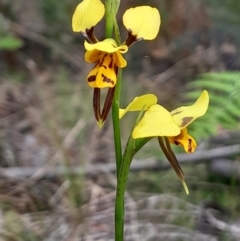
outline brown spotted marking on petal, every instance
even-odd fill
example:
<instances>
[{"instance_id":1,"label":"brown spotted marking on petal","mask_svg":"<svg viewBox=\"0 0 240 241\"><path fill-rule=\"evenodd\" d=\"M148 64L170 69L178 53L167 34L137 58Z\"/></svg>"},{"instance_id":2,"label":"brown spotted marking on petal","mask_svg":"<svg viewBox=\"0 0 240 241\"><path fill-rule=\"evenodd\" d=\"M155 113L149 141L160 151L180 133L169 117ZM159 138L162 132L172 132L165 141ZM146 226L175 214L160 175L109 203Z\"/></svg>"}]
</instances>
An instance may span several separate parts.
<instances>
[{"instance_id":1,"label":"brown spotted marking on petal","mask_svg":"<svg viewBox=\"0 0 240 241\"><path fill-rule=\"evenodd\" d=\"M191 153L192 152L192 148L191 143L192 145L192 140L190 139L188 139L188 152Z\"/></svg>"},{"instance_id":2,"label":"brown spotted marking on petal","mask_svg":"<svg viewBox=\"0 0 240 241\"><path fill-rule=\"evenodd\" d=\"M110 83L113 85L114 85L114 81L103 74L101 75L103 78L103 82Z\"/></svg>"},{"instance_id":3,"label":"brown spotted marking on petal","mask_svg":"<svg viewBox=\"0 0 240 241\"><path fill-rule=\"evenodd\" d=\"M182 120L181 126L179 127L182 127L189 123L194 117L184 117Z\"/></svg>"},{"instance_id":4,"label":"brown spotted marking on petal","mask_svg":"<svg viewBox=\"0 0 240 241\"><path fill-rule=\"evenodd\" d=\"M96 79L96 75L91 75L93 76L89 76L87 80L89 81L87 82L94 82Z\"/></svg>"}]
</instances>

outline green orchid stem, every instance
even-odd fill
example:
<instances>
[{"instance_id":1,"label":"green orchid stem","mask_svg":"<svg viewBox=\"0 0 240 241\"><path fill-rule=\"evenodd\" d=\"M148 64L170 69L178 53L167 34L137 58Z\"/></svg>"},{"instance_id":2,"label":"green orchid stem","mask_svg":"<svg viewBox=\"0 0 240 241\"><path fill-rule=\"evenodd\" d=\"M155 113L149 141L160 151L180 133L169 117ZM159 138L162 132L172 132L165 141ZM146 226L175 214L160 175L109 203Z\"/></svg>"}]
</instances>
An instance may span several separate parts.
<instances>
[{"instance_id":1,"label":"green orchid stem","mask_svg":"<svg viewBox=\"0 0 240 241\"><path fill-rule=\"evenodd\" d=\"M110 38L112 37L113 25L112 17L111 8L111 0L105 0L105 12L106 10L105 14L106 18L105 29L106 33L105 34L106 38Z\"/></svg>"},{"instance_id":2,"label":"green orchid stem","mask_svg":"<svg viewBox=\"0 0 240 241\"><path fill-rule=\"evenodd\" d=\"M120 0L105 0L105 5L106 27L106 38L111 38L112 36L114 24L115 21L114 20L120 4Z\"/></svg>"},{"instance_id":3,"label":"green orchid stem","mask_svg":"<svg viewBox=\"0 0 240 241\"><path fill-rule=\"evenodd\" d=\"M123 241L124 229L124 195L126 187L126 177L122 177L127 174L129 173L126 174L126 168L125 166L128 161L126 159L126 155L124 155L124 161L122 155L121 138L120 125L119 114L120 98L121 90L122 72L123 71L119 70L119 73L114 95L112 106L112 117L114 136L115 152L116 158L117 180L116 202L115 205L115 241ZM128 168L127 170L129 170L129 166L128 164Z\"/></svg>"},{"instance_id":4,"label":"green orchid stem","mask_svg":"<svg viewBox=\"0 0 240 241\"><path fill-rule=\"evenodd\" d=\"M119 173L119 169L122 161L122 152L121 139L120 124L119 115L120 99L121 89L122 73L121 69L119 69L119 73L114 95L113 99L112 108L112 117L113 125L114 137L115 151L116 159L116 163L117 177Z\"/></svg>"},{"instance_id":5,"label":"green orchid stem","mask_svg":"<svg viewBox=\"0 0 240 241\"><path fill-rule=\"evenodd\" d=\"M115 151L116 158L117 180L116 202L115 205L115 241L124 241L124 195L126 187L126 182L130 164L133 156L127 153L131 153L129 148L129 142L128 142L124 156L124 160L123 161L121 142L121 137L119 116L120 98L121 93L122 73L121 68L118 71L118 77L112 104L112 117L114 137ZM106 38L111 38L113 34L113 28L116 42L120 45L120 36L118 27L116 19L116 14L119 8L120 0L105 0L105 7L106 13L105 11L106 21Z\"/></svg>"},{"instance_id":6,"label":"green orchid stem","mask_svg":"<svg viewBox=\"0 0 240 241\"><path fill-rule=\"evenodd\" d=\"M135 153L134 147L135 145L135 141L130 137L126 146L125 153L124 153L122 162L119 171L117 181L117 188L115 206L115 241L123 241L124 239L124 211L125 207L124 202L124 198L126 187L131 162Z\"/></svg>"}]
</instances>

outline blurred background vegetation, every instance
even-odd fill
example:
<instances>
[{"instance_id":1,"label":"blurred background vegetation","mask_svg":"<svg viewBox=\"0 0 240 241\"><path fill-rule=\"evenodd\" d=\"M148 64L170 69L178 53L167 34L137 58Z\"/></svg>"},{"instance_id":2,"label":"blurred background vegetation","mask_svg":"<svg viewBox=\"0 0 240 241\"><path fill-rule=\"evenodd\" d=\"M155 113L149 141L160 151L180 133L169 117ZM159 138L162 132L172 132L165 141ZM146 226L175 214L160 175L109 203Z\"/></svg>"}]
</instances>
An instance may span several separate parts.
<instances>
[{"instance_id":1,"label":"blurred background vegetation","mask_svg":"<svg viewBox=\"0 0 240 241\"><path fill-rule=\"evenodd\" d=\"M71 31L71 17L78 2L74 0L63 1L55 0L0 0L0 189L0 230L3 240L113 240L113 213L115 180L113 168L114 164L113 136L111 122L107 122L103 129L99 130L95 122L92 107L92 90L87 86L86 76L92 67L84 62L83 36ZM155 40L136 43L126 55L129 64L123 73L122 107L126 106L135 96L147 93L157 94L160 103L170 110L185 104L193 103L204 88L210 92L210 107L208 113L191 125L191 132L199 144L198 152L195 156L179 154L179 160L184 163L183 168L190 191L190 195L186 196L180 182L173 171L166 166L156 140L151 140L137 156L133 163L133 170L130 174L126 204L127 213L126 224L126 240L239 240L240 198L239 180L240 134L239 126L240 110L240 2L235 0L224 1L210 0L150 0L147 4L157 7L161 13L162 22L159 35ZM145 4L142 0L122 0L118 16L119 25L123 40L128 35L122 24L122 15L127 8ZM128 114L122 122L123 143L125 143L135 118ZM104 19L95 27L95 34L100 40L104 38ZM182 152L181 148L175 147L175 152ZM218 225L221 220L226 226Z\"/></svg>"}]
</instances>

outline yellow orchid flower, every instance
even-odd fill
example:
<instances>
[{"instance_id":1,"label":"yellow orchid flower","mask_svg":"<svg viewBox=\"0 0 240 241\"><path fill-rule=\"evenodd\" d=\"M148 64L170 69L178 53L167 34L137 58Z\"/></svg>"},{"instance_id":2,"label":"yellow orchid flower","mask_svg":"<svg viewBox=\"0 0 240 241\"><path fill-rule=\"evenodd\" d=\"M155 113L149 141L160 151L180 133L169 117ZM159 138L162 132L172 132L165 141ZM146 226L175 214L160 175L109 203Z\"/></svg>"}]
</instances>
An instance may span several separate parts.
<instances>
[{"instance_id":1,"label":"yellow orchid flower","mask_svg":"<svg viewBox=\"0 0 240 241\"><path fill-rule=\"evenodd\" d=\"M196 147L196 141L188 134L187 130L187 126L193 122L197 118L205 114L207 110L209 102L209 97L208 93L205 89L200 96L194 104L190 106L186 106L178 108L170 112L160 105L156 104L151 105L144 115L141 120L134 129L132 135L134 139L141 138L161 136L166 136L172 144L182 145L185 151L189 153L193 152ZM141 110L145 106L150 106L146 99L141 98L141 103L138 103L138 109L135 108L134 110ZM128 106L125 110L124 114L128 111L133 111L132 107L136 101L136 97ZM120 112L122 114L124 109L121 109Z\"/></svg>"},{"instance_id":2,"label":"yellow orchid flower","mask_svg":"<svg viewBox=\"0 0 240 241\"><path fill-rule=\"evenodd\" d=\"M127 64L126 60L122 56L121 54L127 52L128 48L125 44L118 47L116 42L112 39L105 39L104 41L91 44L85 41L84 45L87 51L85 55L85 61L89 63L97 63L93 69L90 72L87 77L88 82L89 86L95 88L114 87L116 83L117 79L117 72L118 68L124 68Z\"/></svg>"},{"instance_id":3,"label":"yellow orchid flower","mask_svg":"<svg viewBox=\"0 0 240 241\"><path fill-rule=\"evenodd\" d=\"M181 133L177 136L175 136L169 137L170 142L177 145L182 145L185 151L189 153L195 152L194 151L197 145L195 140L194 139L194 138L189 135L188 136L187 126L192 123L195 119L205 114L207 110L209 102L209 96L207 91L203 91L202 93L196 102L191 106L186 106L178 108L170 112L174 120L180 128L181 129Z\"/></svg>"},{"instance_id":4,"label":"yellow orchid flower","mask_svg":"<svg viewBox=\"0 0 240 241\"><path fill-rule=\"evenodd\" d=\"M185 151L189 153L194 152L197 145L195 140L188 134L187 130L187 126L193 122L197 118L205 114L207 110L209 102L209 97L208 93L205 89L200 96L194 104L190 106L184 106L176 109L170 112L166 110L163 106L156 104L157 100L157 97L153 95L144 95L136 98L124 109L119 109L119 116L120 120L128 111L135 111L146 110L146 111L143 117L140 121L135 127L131 136L135 139L141 138L158 137L158 141L165 155L180 179L182 183L187 194L189 193L185 180L183 172L174 153L171 148L169 143L178 145L182 145Z\"/></svg>"},{"instance_id":5,"label":"yellow orchid flower","mask_svg":"<svg viewBox=\"0 0 240 241\"><path fill-rule=\"evenodd\" d=\"M83 43L86 50L85 57L85 61L89 63L94 63L95 65L88 75L87 77L88 85L92 88L94 88L94 94L93 99L94 113L99 126L102 127L110 110L117 80L118 70L119 68L123 68L127 66L127 62L122 55L127 52L130 45L140 40L152 40L157 36L161 22L158 10L149 6L141 6L128 9L123 16L123 23L128 31L128 37L119 47L114 39L106 39L102 41L99 41L94 34L94 28L97 23L101 21L105 13L105 8L101 0L84 0L78 4L72 18L72 28L74 32L80 32L88 40ZM109 88L103 107L102 112L100 109L100 88Z\"/></svg>"},{"instance_id":6,"label":"yellow orchid flower","mask_svg":"<svg viewBox=\"0 0 240 241\"><path fill-rule=\"evenodd\" d=\"M84 0L78 4L72 18L72 28L74 32L80 32L87 38L88 42L85 42L84 45L87 51L85 55L85 61L89 63L93 63L97 64L89 74L87 78L89 86L93 88L104 88L108 87L113 88L116 84L117 76L118 72L118 68L123 68L128 64L122 55L128 51L128 47L135 42L143 39L148 40L154 39L157 35L160 25L160 15L157 9L147 6L141 6L129 9L123 14L123 22L128 31L128 38L122 45L118 46L114 39L106 39L99 42L93 32L94 26L103 18L105 11L103 3L99 0Z\"/></svg>"}]
</instances>

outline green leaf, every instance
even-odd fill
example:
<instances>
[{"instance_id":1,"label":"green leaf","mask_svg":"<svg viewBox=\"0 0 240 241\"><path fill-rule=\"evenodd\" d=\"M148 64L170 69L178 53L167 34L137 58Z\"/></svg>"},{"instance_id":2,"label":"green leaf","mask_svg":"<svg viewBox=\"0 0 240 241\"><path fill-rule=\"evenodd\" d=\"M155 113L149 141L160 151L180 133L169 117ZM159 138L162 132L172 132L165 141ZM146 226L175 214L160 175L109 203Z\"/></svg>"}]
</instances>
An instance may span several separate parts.
<instances>
[{"instance_id":1,"label":"green leaf","mask_svg":"<svg viewBox=\"0 0 240 241\"><path fill-rule=\"evenodd\" d=\"M215 91L217 90L225 92L229 92L232 88L232 87L225 83L219 82L215 82L214 85L208 80L203 80L199 81L195 81L190 83L189 85L190 87L194 87L195 88L205 86L203 87L207 89L211 88L209 89L214 89Z\"/></svg>"},{"instance_id":2,"label":"green leaf","mask_svg":"<svg viewBox=\"0 0 240 241\"><path fill-rule=\"evenodd\" d=\"M191 134L197 139L209 137L210 135L215 134L219 128L223 129L232 130L239 128L240 110L240 100L239 96L240 90L240 72L224 72L220 73L209 73L201 74L196 80L192 82L187 85L187 93L185 93L185 98L187 97L188 101L192 103L196 100L204 89L209 92L210 100L209 107L206 114L193 123L190 127Z\"/></svg>"},{"instance_id":3,"label":"green leaf","mask_svg":"<svg viewBox=\"0 0 240 241\"><path fill-rule=\"evenodd\" d=\"M7 50L12 51L10 50L15 50L19 48L23 45L23 42L21 40L14 37L8 36L4 36L4 37L0 39L0 49Z\"/></svg>"}]
</instances>

